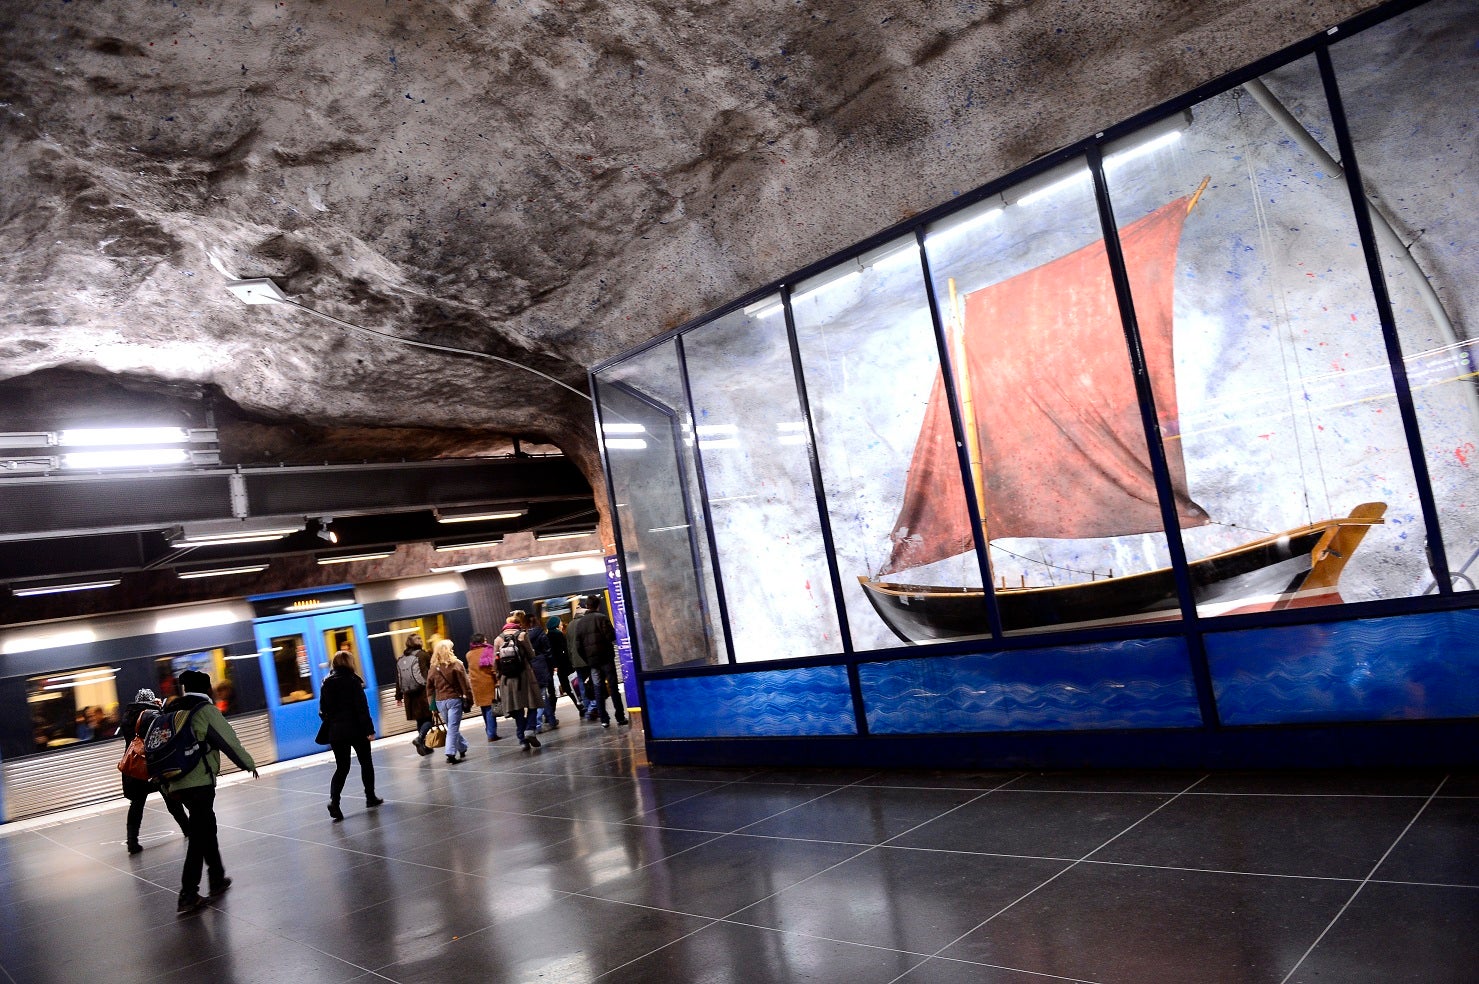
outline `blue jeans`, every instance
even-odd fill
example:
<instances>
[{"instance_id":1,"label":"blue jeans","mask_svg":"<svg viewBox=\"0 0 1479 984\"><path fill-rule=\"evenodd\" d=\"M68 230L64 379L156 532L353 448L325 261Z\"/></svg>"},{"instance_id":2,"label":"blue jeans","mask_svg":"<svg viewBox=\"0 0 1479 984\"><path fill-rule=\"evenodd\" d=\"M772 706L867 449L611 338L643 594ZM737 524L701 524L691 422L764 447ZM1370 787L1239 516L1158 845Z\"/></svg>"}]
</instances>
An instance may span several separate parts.
<instances>
[{"instance_id":1,"label":"blue jeans","mask_svg":"<svg viewBox=\"0 0 1479 984\"><path fill-rule=\"evenodd\" d=\"M602 723L610 721L603 695L603 687L609 693L616 719L620 723L625 723L627 719L620 691L619 675L614 662L595 663L591 667L592 693L596 702L596 710Z\"/></svg>"},{"instance_id":2,"label":"blue jeans","mask_svg":"<svg viewBox=\"0 0 1479 984\"><path fill-rule=\"evenodd\" d=\"M481 712L485 726L485 730L486 736L490 739L495 739L498 737L497 732L497 715L494 704L481 707Z\"/></svg>"},{"instance_id":3,"label":"blue jeans","mask_svg":"<svg viewBox=\"0 0 1479 984\"><path fill-rule=\"evenodd\" d=\"M463 715L462 706L460 698L453 699L438 702L438 708L445 721L447 733L447 742L444 750L449 757L458 754L465 754L468 749L467 741L460 735L460 725Z\"/></svg>"},{"instance_id":4,"label":"blue jeans","mask_svg":"<svg viewBox=\"0 0 1479 984\"><path fill-rule=\"evenodd\" d=\"M516 709L509 714L514 720L518 739L521 743L525 738L526 732L534 733L537 710L529 707L529 709Z\"/></svg>"}]
</instances>

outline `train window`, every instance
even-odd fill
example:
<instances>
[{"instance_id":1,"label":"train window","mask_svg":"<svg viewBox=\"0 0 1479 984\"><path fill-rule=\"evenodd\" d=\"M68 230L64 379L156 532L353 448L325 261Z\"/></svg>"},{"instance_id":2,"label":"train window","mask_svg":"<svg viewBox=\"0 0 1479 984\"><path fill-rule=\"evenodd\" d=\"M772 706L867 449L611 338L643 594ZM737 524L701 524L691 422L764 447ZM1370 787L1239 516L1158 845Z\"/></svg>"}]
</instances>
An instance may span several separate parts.
<instances>
[{"instance_id":1,"label":"train window","mask_svg":"<svg viewBox=\"0 0 1479 984\"><path fill-rule=\"evenodd\" d=\"M280 701L285 704L313 699L310 660L305 638L300 634L291 634L271 638L271 645Z\"/></svg>"},{"instance_id":2,"label":"train window","mask_svg":"<svg viewBox=\"0 0 1479 984\"><path fill-rule=\"evenodd\" d=\"M180 674L191 669L206 673L212 679L215 703L223 714L233 713L236 708L235 688L225 648L216 648L211 650L155 657L156 694L166 700L177 693L176 682Z\"/></svg>"},{"instance_id":3,"label":"train window","mask_svg":"<svg viewBox=\"0 0 1479 984\"><path fill-rule=\"evenodd\" d=\"M81 742L105 740L117 735L119 706L115 676L118 669L108 666L97 666L27 679L27 701L31 719L34 745L37 751L68 746Z\"/></svg>"},{"instance_id":4,"label":"train window","mask_svg":"<svg viewBox=\"0 0 1479 984\"><path fill-rule=\"evenodd\" d=\"M419 634L423 641L424 648L430 650L433 637L447 637L447 623L445 614L435 613L391 621L385 634L390 637L394 651L398 655L404 651L406 641L411 634Z\"/></svg>"},{"instance_id":5,"label":"train window","mask_svg":"<svg viewBox=\"0 0 1479 984\"><path fill-rule=\"evenodd\" d=\"M323 636L324 648L331 658L336 653L342 650L349 654L354 672L364 681L365 675L362 668L360 652L355 632L352 626L338 626L324 631Z\"/></svg>"}]
</instances>

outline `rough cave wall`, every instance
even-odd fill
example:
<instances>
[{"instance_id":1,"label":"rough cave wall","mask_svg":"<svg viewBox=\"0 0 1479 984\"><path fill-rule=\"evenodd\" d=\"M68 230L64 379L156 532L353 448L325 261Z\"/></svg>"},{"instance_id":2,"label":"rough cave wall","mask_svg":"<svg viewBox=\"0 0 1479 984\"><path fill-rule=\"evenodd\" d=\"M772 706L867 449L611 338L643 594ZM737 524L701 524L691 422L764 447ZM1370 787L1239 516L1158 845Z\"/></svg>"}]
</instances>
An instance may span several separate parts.
<instances>
[{"instance_id":1,"label":"rough cave wall","mask_svg":"<svg viewBox=\"0 0 1479 984\"><path fill-rule=\"evenodd\" d=\"M553 384L485 359L401 346L282 308L243 306L221 288L226 278L270 276L300 302L366 327L519 361L584 390L584 367L1065 144L1375 5L1369 0L1141 0L1127 3L1008 0L957 5L466 2L259 4L237 0L88 6L55 1L11 6L0 22L0 380L60 367L115 374L145 385L212 385L247 414L322 427L432 428L508 434L560 445L598 483L601 478L587 404ZM315 457L336 458L330 436Z\"/></svg>"}]
</instances>

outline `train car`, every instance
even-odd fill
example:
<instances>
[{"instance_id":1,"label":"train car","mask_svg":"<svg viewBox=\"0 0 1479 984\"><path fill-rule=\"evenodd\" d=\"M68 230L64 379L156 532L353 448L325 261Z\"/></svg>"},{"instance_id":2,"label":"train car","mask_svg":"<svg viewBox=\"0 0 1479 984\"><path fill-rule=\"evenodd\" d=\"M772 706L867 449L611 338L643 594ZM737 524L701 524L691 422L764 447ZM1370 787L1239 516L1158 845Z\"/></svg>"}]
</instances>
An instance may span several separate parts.
<instances>
[{"instance_id":1,"label":"train car","mask_svg":"<svg viewBox=\"0 0 1479 984\"><path fill-rule=\"evenodd\" d=\"M313 740L318 726L318 691L334 651L349 651L368 690L377 732L381 737L415 730L394 701L394 663L410 633L451 638L461 656L473 631L494 632L498 627L473 626L462 576L455 573L305 590L77 619L4 627L0 633L0 819L9 822L122 796L116 764L124 750L118 730L119 712L142 687L167 698L184 669L201 669L213 679L216 700L258 765L324 752ZM511 605L541 617L571 618L576 597L606 594L605 574L592 573L508 585ZM236 769L223 759L224 771Z\"/></svg>"}]
</instances>

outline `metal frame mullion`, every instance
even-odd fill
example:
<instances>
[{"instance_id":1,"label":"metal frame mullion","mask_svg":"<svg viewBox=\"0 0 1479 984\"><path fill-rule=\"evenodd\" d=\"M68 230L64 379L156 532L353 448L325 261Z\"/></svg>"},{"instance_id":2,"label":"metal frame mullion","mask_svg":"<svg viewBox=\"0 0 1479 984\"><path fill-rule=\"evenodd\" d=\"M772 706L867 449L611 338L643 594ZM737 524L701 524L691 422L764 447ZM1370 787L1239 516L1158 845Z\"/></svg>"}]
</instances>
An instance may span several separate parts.
<instances>
[{"instance_id":1,"label":"metal frame mullion","mask_svg":"<svg viewBox=\"0 0 1479 984\"><path fill-rule=\"evenodd\" d=\"M1086 149L1087 163L1093 179L1095 200L1101 224L1107 259L1119 308L1129 361L1138 397L1143 428L1160 507L1163 529L1170 555L1181 611L1183 633L1188 645L1195 687L1204 724L1215 727L1219 724L1214 693L1183 541L1150 378L1138 325L1128 273L1103 168L1102 150L1098 144Z\"/></svg>"},{"instance_id":2,"label":"metal frame mullion","mask_svg":"<svg viewBox=\"0 0 1479 984\"><path fill-rule=\"evenodd\" d=\"M791 301L791 285L787 284L780 289L787 337L799 405L807 431L807 451L812 477L817 510L844 654L850 656L854 651L842 582L835 555L835 545L817 447L815 424L811 411ZM847 663L849 684L853 700L856 725L860 736L867 736L868 730L859 673L855 661Z\"/></svg>"},{"instance_id":3,"label":"metal frame mullion","mask_svg":"<svg viewBox=\"0 0 1479 984\"><path fill-rule=\"evenodd\" d=\"M644 715L644 733L650 738L660 737L651 733L651 717L647 715L644 674L645 662L641 649L640 634L632 623L637 617L633 603L635 596L626 563L626 556L621 533L621 525L613 479L614 474L606 445L599 382L594 372L588 372L588 386L591 394L599 451L605 471L607 496L611 523L628 624L628 640L633 652L633 668L638 690L637 698Z\"/></svg>"},{"instance_id":4,"label":"metal frame mullion","mask_svg":"<svg viewBox=\"0 0 1479 984\"><path fill-rule=\"evenodd\" d=\"M714 584L728 663L734 666L737 662L724 587L720 555L715 535L701 447L697 432L696 417L683 334L673 338L678 361L679 376L694 441L693 450L696 474L701 500L700 504L705 526L705 535L709 545Z\"/></svg>"},{"instance_id":5,"label":"metal frame mullion","mask_svg":"<svg viewBox=\"0 0 1479 984\"><path fill-rule=\"evenodd\" d=\"M1414 403L1370 213L1370 204L1366 196L1328 45L1317 48L1316 55L1348 190L1375 300L1401 420L1405 434L1426 530L1429 564L1440 596L1453 594L1452 580Z\"/></svg>"},{"instance_id":6,"label":"metal frame mullion","mask_svg":"<svg viewBox=\"0 0 1479 984\"><path fill-rule=\"evenodd\" d=\"M972 526L972 538L981 576L991 638L1000 641L1004 635L987 550L987 544L981 534L982 522L979 505L976 501L961 407L956 389L952 361L932 277L924 227L920 225L914 232L919 254L926 296L939 357L943 386L945 390L967 509Z\"/></svg>"}]
</instances>

